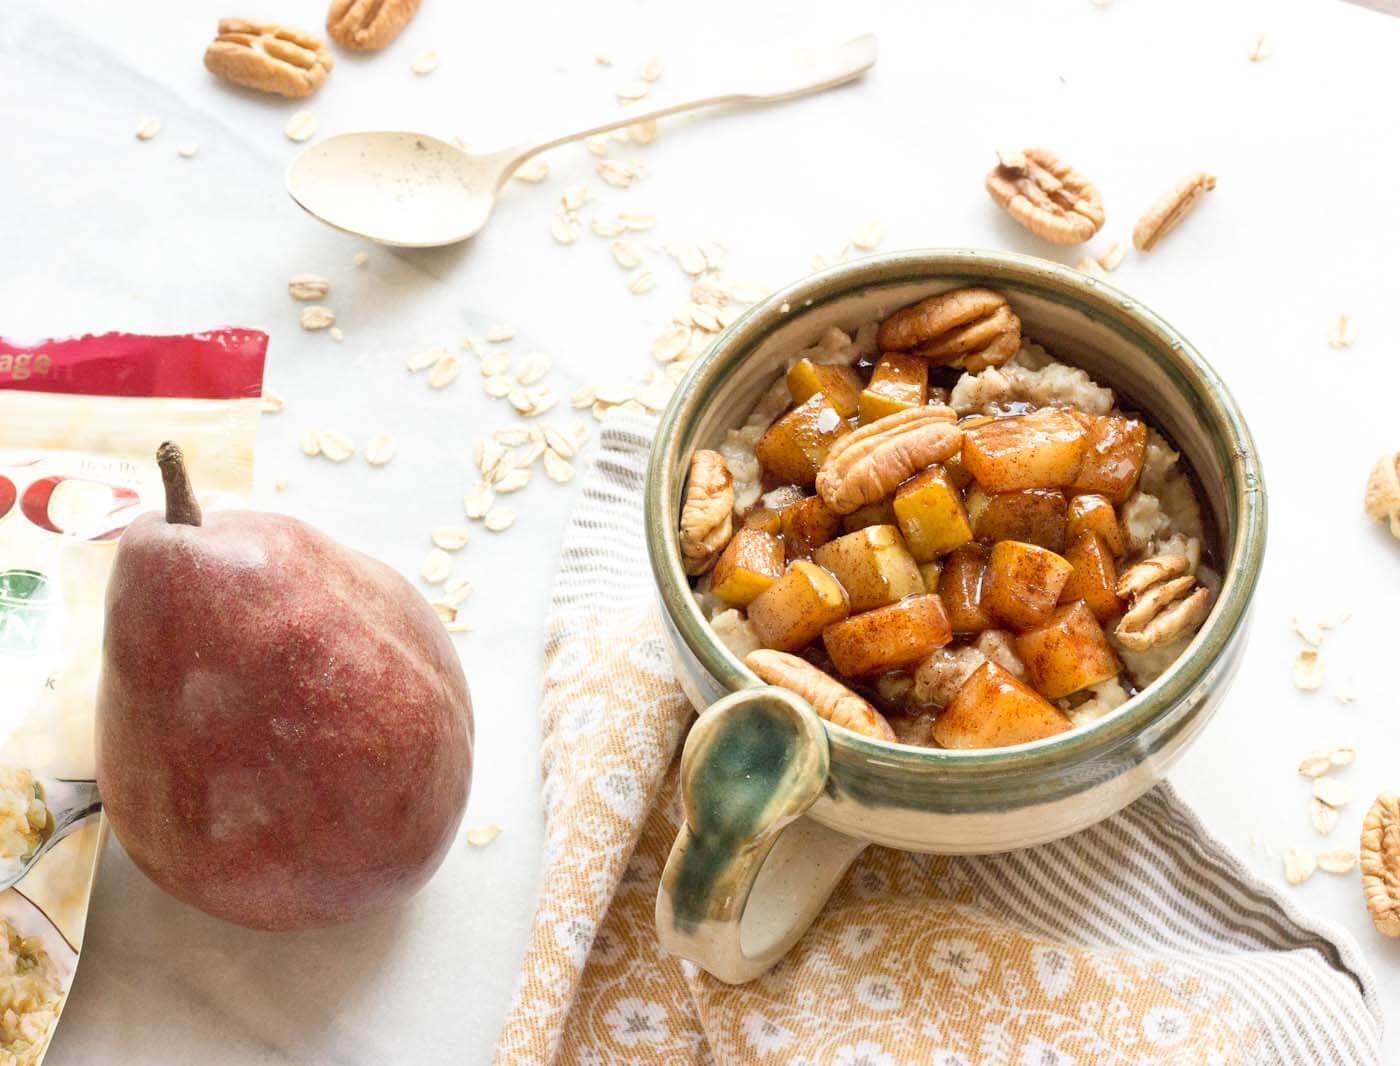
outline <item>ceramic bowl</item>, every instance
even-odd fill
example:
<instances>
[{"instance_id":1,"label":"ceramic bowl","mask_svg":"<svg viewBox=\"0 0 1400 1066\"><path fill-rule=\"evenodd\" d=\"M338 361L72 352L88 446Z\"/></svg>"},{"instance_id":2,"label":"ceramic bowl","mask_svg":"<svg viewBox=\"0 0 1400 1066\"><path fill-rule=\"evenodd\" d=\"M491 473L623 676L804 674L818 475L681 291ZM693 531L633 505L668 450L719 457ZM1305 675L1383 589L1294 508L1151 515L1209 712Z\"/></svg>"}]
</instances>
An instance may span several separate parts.
<instances>
[{"instance_id":1,"label":"ceramic bowl","mask_svg":"<svg viewBox=\"0 0 1400 1066\"><path fill-rule=\"evenodd\" d=\"M686 819L664 873L657 906L658 931L667 948L732 983L752 979L780 959L806 928L855 856L870 843L923 852L984 853L1020 848L1058 838L1110 816L1152 787L1207 723L1227 690L1245 645L1249 609L1265 549L1265 495L1256 452L1244 419L1221 379L1189 342L1157 315L1109 284L1060 265L1026 256L967 250L899 252L856 261L807 277L750 309L724 333L681 383L661 422L649 467L645 498L648 549L680 682L701 715L687 740L681 770ZM996 749L950 750L908 747L869 738L820 720L801 698L761 682L713 633L691 593L682 565L676 527L689 459L696 448L715 447L746 415L792 356L834 325L849 331L921 298L966 285L988 285L1007 295L1029 337L1117 392L1123 406L1143 410L1167 435L1193 468L1221 542L1223 583L1210 617L1171 667L1126 704L1092 725L1034 743Z\"/></svg>"}]
</instances>

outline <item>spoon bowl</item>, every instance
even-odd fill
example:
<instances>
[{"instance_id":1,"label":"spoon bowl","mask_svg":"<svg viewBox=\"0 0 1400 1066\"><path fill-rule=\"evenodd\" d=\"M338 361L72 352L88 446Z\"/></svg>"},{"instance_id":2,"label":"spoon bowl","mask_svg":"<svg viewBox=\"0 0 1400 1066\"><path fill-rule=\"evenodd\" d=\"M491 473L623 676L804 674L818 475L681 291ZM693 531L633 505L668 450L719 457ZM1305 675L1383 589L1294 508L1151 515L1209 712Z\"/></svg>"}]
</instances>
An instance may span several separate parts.
<instances>
[{"instance_id":1,"label":"spoon bowl","mask_svg":"<svg viewBox=\"0 0 1400 1066\"><path fill-rule=\"evenodd\" d=\"M43 801L48 811L48 818L41 842L32 852L15 862L0 861L0 892L3 892L20 881L42 856L89 818L101 812L101 802L95 781L48 778L40 778L37 782L39 798Z\"/></svg>"},{"instance_id":2,"label":"spoon bowl","mask_svg":"<svg viewBox=\"0 0 1400 1066\"><path fill-rule=\"evenodd\" d=\"M311 215L337 228L383 244L401 247L429 247L460 242L478 233L490 216L508 154L473 156L444 141L419 132L369 131L338 135L319 142L301 153L292 163L286 175L286 188L294 200Z\"/></svg>"},{"instance_id":3,"label":"spoon bowl","mask_svg":"<svg viewBox=\"0 0 1400 1066\"><path fill-rule=\"evenodd\" d=\"M795 56L790 62L771 63L751 75L747 89L692 100L644 113L631 113L602 125L549 140L526 143L488 154L472 154L433 136L416 132L368 131L337 135L304 149L287 170L286 187L292 198L311 215L338 229L390 246L423 248L454 244L477 234L489 219L499 190L517 168L531 156L556 146L650 120L713 105L770 103L828 89L859 78L876 62L876 38L865 34L832 49Z\"/></svg>"}]
</instances>

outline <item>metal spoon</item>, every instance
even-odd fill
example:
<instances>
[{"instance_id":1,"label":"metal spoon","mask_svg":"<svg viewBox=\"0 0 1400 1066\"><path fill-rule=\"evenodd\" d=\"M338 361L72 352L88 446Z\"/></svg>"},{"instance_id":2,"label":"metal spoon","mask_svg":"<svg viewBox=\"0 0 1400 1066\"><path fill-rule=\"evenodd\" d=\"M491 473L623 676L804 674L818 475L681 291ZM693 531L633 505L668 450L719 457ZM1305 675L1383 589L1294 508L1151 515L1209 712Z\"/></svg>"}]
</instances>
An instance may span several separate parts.
<instances>
[{"instance_id":1,"label":"metal spoon","mask_svg":"<svg viewBox=\"0 0 1400 1066\"><path fill-rule=\"evenodd\" d=\"M599 126L543 142L520 144L489 154L473 155L432 136L410 132L358 132L331 137L306 149L293 161L286 175L286 188L294 200L313 216L337 228L383 244L404 247L431 247L457 243L476 234L486 223L500 189L518 167L535 154L560 145L645 121L711 105L768 103L820 91L857 79L876 62L876 37L864 35L833 49L780 63L756 76L746 90L710 96L644 113L633 113Z\"/></svg>"},{"instance_id":2,"label":"metal spoon","mask_svg":"<svg viewBox=\"0 0 1400 1066\"><path fill-rule=\"evenodd\" d=\"M86 820L100 812L101 802L95 781L41 778L37 780L39 795L49 811L49 821L41 844L15 868L7 869L0 865L0 893L19 882L43 855Z\"/></svg>"}]
</instances>

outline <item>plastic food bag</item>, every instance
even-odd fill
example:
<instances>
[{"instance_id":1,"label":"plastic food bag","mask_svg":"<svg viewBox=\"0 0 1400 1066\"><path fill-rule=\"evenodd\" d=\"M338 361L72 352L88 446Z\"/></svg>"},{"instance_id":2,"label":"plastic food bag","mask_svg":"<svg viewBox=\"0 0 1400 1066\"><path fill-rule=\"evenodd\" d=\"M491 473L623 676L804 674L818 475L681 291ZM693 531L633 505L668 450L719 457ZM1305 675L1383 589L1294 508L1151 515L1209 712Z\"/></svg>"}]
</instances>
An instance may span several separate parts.
<instances>
[{"instance_id":1,"label":"plastic food bag","mask_svg":"<svg viewBox=\"0 0 1400 1066\"><path fill-rule=\"evenodd\" d=\"M249 330L226 329L186 336L103 335L17 346L0 339L0 884L6 884L49 833L53 823L46 805L63 780L88 781L94 776L93 719L106 581L120 533L137 514L164 506L155 450L164 439L178 440L206 509L239 503L251 490L255 436L267 337ZM0 1066L33 1066L41 1061L76 968L105 822L91 817L47 852L12 888L0 892Z\"/></svg>"}]
</instances>

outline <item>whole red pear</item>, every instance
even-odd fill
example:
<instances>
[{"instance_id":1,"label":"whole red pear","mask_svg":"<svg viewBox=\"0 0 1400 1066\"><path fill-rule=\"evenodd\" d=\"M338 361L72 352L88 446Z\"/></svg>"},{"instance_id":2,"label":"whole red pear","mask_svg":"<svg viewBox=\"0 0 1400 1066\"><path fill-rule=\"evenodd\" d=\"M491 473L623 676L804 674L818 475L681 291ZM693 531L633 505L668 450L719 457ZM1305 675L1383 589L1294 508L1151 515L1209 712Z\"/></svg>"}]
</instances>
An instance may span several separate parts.
<instances>
[{"instance_id":1,"label":"whole red pear","mask_svg":"<svg viewBox=\"0 0 1400 1066\"><path fill-rule=\"evenodd\" d=\"M274 930L321 926L352 919L404 900L429 879L445 855L463 814L471 778L473 726L469 689L450 639L432 608L397 572L289 516L226 510L202 519L177 446L167 443L157 452L166 490L167 513L142 515L121 535L108 586L102 667L97 700L97 776L107 816L131 860L167 892L208 913L251 928Z\"/></svg>"}]
</instances>

